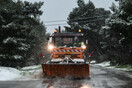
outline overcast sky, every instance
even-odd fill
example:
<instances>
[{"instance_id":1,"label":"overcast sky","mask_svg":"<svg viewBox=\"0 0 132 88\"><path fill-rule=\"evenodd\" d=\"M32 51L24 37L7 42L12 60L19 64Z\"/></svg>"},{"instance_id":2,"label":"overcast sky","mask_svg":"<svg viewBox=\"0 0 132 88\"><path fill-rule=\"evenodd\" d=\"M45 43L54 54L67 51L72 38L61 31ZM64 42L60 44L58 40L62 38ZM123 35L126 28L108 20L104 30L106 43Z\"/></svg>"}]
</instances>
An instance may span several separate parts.
<instances>
[{"instance_id":1,"label":"overcast sky","mask_svg":"<svg viewBox=\"0 0 132 88\"><path fill-rule=\"evenodd\" d=\"M63 25L68 25L64 23L66 23L66 21L56 22L46 22L49 21L54 21L63 20L67 20L67 18L69 14L72 10L73 8L77 7L77 0L26 0L24 1L29 1L34 2L43 1L44 3L44 4L41 9L42 9L43 13L42 17L41 15L41 20L43 21L47 28L47 32L48 32L52 33L56 27L57 29L58 27L58 25L51 26L51 25L56 24L64 24L62 25L61 26L62 30L63 29ZM96 8L106 8L104 9L109 10L110 5L111 7L112 2L116 3L115 2L114 0L91 0L94 4ZM88 3L89 0L84 0L86 4L87 3Z\"/></svg>"}]
</instances>

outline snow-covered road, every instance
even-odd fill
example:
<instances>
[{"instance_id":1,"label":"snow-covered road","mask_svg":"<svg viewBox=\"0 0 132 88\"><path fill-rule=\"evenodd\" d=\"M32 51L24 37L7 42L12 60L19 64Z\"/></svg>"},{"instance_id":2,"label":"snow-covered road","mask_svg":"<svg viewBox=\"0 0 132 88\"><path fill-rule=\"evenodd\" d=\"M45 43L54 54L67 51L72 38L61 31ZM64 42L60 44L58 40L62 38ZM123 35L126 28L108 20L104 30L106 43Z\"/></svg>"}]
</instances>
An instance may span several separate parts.
<instances>
[{"instance_id":1,"label":"snow-covered road","mask_svg":"<svg viewBox=\"0 0 132 88\"><path fill-rule=\"evenodd\" d=\"M110 68L106 68L96 65L92 65L90 70L91 72L91 79L79 79L63 78L45 78L36 80L20 81L21 80L17 81L0 81L0 88L132 88L132 73L130 73Z\"/></svg>"}]
</instances>

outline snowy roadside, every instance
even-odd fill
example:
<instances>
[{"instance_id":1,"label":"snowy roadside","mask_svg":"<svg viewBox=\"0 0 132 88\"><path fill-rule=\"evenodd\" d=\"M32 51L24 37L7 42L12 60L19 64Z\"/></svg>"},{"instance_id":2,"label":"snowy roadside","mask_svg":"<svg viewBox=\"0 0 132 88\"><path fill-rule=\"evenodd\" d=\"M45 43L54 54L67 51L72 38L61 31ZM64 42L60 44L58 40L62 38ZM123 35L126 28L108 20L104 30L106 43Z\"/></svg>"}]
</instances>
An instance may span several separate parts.
<instances>
[{"instance_id":1,"label":"snowy roadside","mask_svg":"<svg viewBox=\"0 0 132 88\"><path fill-rule=\"evenodd\" d=\"M20 69L13 68L9 67L1 67L0 65L0 81L9 81L13 80L18 81L33 80L38 80L43 78L41 65L35 65L37 66L32 66L24 67ZM96 61L90 61L92 62L90 63L95 65L104 67L117 70L130 71L132 72L132 67L129 68L127 67L120 68L116 66L110 66L110 62L109 61L100 63L96 63Z\"/></svg>"},{"instance_id":2,"label":"snowy roadside","mask_svg":"<svg viewBox=\"0 0 132 88\"><path fill-rule=\"evenodd\" d=\"M104 67L118 70L127 71L132 71L132 66L112 66L110 65L110 61L106 61L101 63L96 63L95 60L93 64L92 62L92 64Z\"/></svg>"},{"instance_id":3,"label":"snowy roadside","mask_svg":"<svg viewBox=\"0 0 132 88\"><path fill-rule=\"evenodd\" d=\"M5 81L18 80L16 81L23 80L36 80L41 78L42 76L42 72L41 65L37 65L35 66L30 66L22 68L19 70L15 68L7 67L0 67L0 81Z\"/></svg>"}]
</instances>

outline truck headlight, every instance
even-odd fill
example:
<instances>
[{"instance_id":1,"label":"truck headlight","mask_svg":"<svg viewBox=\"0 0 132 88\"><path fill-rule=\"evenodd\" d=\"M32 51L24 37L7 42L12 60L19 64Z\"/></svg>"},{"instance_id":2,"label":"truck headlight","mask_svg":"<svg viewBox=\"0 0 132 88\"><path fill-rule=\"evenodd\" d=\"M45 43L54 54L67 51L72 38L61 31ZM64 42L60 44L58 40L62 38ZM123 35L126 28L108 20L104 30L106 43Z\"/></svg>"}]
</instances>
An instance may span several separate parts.
<instances>
[{"instance_id":1,"label":"truck headlight","mask_svg":"<svg viewBox=\"0 0 132 88\"><path fill-rule=\"evenodd\" d=\"M55 47L53 45L49 45L48 48L50 50L51 50Z\"/></svg>"},{"instance_id":2,"label":"truck headlight","mask_svg":"<svg viewBox=\"0 0 132 88\"><path fill-rule=\"evenodd\" d=\"M86 46L84 45L80 47L84 48L82 49L86 49Z\"/></svg>"}]
</instances>

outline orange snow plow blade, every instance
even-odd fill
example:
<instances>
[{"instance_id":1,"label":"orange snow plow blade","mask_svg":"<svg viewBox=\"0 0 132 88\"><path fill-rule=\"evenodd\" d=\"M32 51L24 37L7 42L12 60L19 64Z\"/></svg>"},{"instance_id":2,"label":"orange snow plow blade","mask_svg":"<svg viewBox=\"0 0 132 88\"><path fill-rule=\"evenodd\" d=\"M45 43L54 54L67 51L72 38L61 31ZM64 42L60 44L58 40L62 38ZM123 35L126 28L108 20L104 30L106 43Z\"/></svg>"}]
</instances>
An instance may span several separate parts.
<instances>
[{"instance_id":1,"label":"orange snow plow blade","mask_svg":"<svg viewBox=\"0 0 132 88\"><path fill-rule=\"evenodd\" d=\"M43 73L47 76L52 77L59 77L57 76L62 77L68 76L76 78L89 78L89 64L42 64Z\"/></svg>"}]
</instances>

